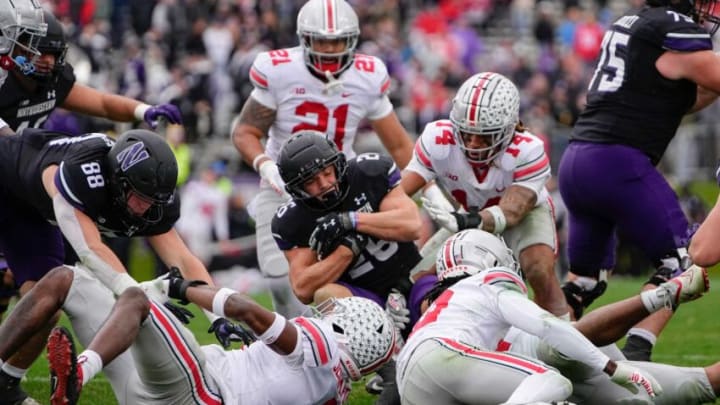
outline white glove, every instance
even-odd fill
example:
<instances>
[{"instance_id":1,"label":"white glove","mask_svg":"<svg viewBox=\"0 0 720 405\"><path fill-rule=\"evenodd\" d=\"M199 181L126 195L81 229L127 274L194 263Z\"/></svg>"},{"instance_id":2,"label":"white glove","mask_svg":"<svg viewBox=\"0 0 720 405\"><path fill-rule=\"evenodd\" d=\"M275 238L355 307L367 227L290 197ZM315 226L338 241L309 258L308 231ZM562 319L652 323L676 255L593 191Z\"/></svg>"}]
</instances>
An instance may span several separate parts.
<instances>
[{"instance_id":1,"label":"white glove","mask_svg":"<svg viewBox=\"0 0 720 405\"><path fill-rule=\"evenodd\" d=\"M448 211L440 207L425 197L421 197L421 199L423 206L430 216L437 224L453 233L458 232L458 226L457 219L453 216L451 211Z\"/></svg>"},{"instance_id":2,"label":"white glove","mask_svg":"<svg viewBox=\"0 0 720 405\"><path fill-rule=\"evenodd\" d=\"M617 362L617 367L615 371L610 377L611 381L627 389L636 395L642 389L652 398L662 393L662 388L655 378L651 375L627 363L621 362Z\"/></svg>"},{"instance_id":3,"label":"white glove","mask_svg":"<svg viewBox=\"0 0 720 405\"><path fill-rule=\"evenodd\" d=\"M393 322L396 328L402 331L406 328L410 321L410 312L407 308L407 304L406 299L403 294L393 288L388 296L386 303L386 312Z\"/></svg>"},{"instance_id":4,"label":"white glove","mask_svg":"<svg viewBox=\"0 0 720 405\"><path fill-rule=\"evenodd\" d=\"M455 209L452 203L447 199L445 195L440 188L435 182L432 182L423 189L422 194L423 197L432 202L434 206L447 211L454 211Z\"/></svg>"},{"instance_id":5,"label":"white glove","mask_svg":"<svg viewBox=\"0 0 720 405\"><path fill-rule=\"evenodd\" d=\"M166 274L164 274L157 278L139 283L139 287L143 290L148 297L153 300L160 303L166 303L169 299L168 295L169 285L169 280L167 279Z\"/></svg>"},{"instance_id":6,"label":"white glove","mask_svg":"<svg viewBox=\"0 0 720 405\"><path fill-rule=\"evenodd\" d=\"M281 196L285 197L289 199L290 195L286 192L285 188L285 184L282 178L279 173L278 167L273 161L268 159L262 162L259 167L258 171L263 181L270 185L277 194Z\"/></svg>"}]
</instances>

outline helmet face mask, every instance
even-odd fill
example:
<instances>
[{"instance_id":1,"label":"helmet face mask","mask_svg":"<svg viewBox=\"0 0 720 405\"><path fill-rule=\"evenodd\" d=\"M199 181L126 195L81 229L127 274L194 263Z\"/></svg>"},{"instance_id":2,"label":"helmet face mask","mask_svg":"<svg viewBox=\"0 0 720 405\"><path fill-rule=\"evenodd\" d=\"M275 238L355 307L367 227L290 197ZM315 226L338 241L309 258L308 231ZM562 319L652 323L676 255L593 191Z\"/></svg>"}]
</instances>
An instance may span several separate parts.
<instances>
[{"instance_id":1,"label":"helmet face mask","mask_svg":"<svg viewBox=\"0 0 720 405\"><path fill-rule=\"evenodd\" d=\"M327 72L334 75L339 75L352 65L360 33L358 17L350 5L345 0L310 0L300 10L297 20L297 33L300 44L304 51L305 63L311 71L324 77ZM334 52L327 52L328 48Z\"/></svg>"},{"instance_id":2,"label":"helmet face mask","mask_svg":"<svg viewBox=\"0 0 720 405\"><path fill-rule=\"evenodd\" d=\"M319 318L331 325L340 348L341 364L349 378L355 381L377 369L389 360L395 352L396 339L396 331L392 322L378 304L368 299L354 296L339 299L331 298L318 305L315 309Z\"/></svg>"},{"instance_id":3,"label":"helmet face mask","mask_svg":"<svg viewBox=\"0 0 720 405\"><path fill-rule=\"evenodd\" d=\"M518 265L511 251L502 239L490 233L477 229L469 229L454 234L443 243L436 256L436 272L439 281L463 275L473 275L489 268L501 266L519 272Z\"/></svg>"},{"instance_id":4,"label":"helmet face mask","mask_svg":"<svg viewBox=\"0 0 720 405\"><path fill-rule=\"evenodd\" d=\"M47 25L44 21L42 8L33 0L20 0L11 2L10 0L0 0L0 30L2 34L0 38L0 67L7 70L17 69L24 74L30 74L35 70L34 62L41 53L37 48L40 38L46 35Z\"/></svg>"},{"instance_id":5,"label":"helmet face mask","mask_svg":"<svg viewBox=\"0 0 720 405\"><path fill-rule=\"evenodd\" d=\"M164 139L155 133L145 130L132 130L124 133L120 136L109 152L107 160L111 175L110 182L113 201L120 209L124 210L126 219L130 219L133 225L146 225L159 222L163 216L163 207L173 202L175 197L175 188L177 180L177 164L171 149Z\"/></svg>"},{"instance_id":6,"label":"helmet face mask","mask_svg":"<svg viewBox=\"0 0 720 405\"><path fill-rule=\"evenodd\" d=\"M38 83L47 87L56 83L61 72L63 71L65 63L65 58L68 47L63 27L54 15L45 10L44 17L48 27L46 35L40 39L37 48L42 55L51 55L55 58L52 65L48 66L46 59L41 57L36 63L36 67L35 72L30 76Z\"/></svg>"},{"instance_id":7,"label":"helmet face mask","mask_svg":"<svg viewBox=\"0 0 720 405\"><path fill-rule=\"evenodd\" d=\"M343 202L349 190L346 186L347 161L344 154L339 151L333 142L327 139L323 133L316 131L300 131L287 140L283 146L277 163L280 174L285 184L286 191L296 200L314 210L326 211L334 208ZM312 181L318 174L325 176L322 172L331 166L334 167L335 183L326 190L322 190L321 195L312 195L306 191L306 184Z\"/></svg>"},{"instance_id":8,"label":"helmet face mask","mask_svg":"<svg viewBox=\"0 0 720 405\"><path fill-rule=\"evenodd\" d=\"M489 165L506 150L513 138L516 126L519 122L519 93L515 85L508 79L500 74L489 72L484 72L473 75L462 84L452 102L450 117L456 142L465 153L466 157L471 164ZM478 136L484 141L477 144L471 141Z\"/></svg>"},{"instance_id":9,"label":"helmet face mask","mask_svg":"<svg viewBox=\"0 0 720 405\"><path fill-rule=\"evenodd\" d=\"M693 0L694 16L694 20L705 27L707 29L711 36L714 35L720 26L720 8L715 6L717 5L716 0Z\"/></svg>"}]
</instances>

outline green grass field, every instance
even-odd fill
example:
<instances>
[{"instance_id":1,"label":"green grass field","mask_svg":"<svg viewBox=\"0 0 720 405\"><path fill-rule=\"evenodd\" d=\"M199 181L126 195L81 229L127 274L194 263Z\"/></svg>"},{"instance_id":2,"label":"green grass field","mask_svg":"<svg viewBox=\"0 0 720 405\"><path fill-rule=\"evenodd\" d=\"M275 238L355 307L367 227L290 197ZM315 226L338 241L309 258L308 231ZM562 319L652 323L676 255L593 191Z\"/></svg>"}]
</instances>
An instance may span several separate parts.
<instances>
[{"instance_id":1,"label":"green grass field","mask_svg":"<svg viewBox=\"0 0 720 405\"><path fill-rule=\"evenodd\" d=\"M655 350L653 360L672 364L693 366L710 364L720 360L720 315L715 312L720 298L720 271L714 269L711 273L711 282L716 288L699 300L682 306L659 340ZM47 363L44 357L36 362L29 372L23 386L31 395L42 403L49 403L49 381ZM108 382L101 374L88 384L83 390L80 404L91 405L107 405L116 403ZM635 294L643 280L626 278L613 278L610 283L608 290L593 307L615 301ZM215 343L214 337L206 333L208 323L204 316L200 315L195 317L190 326L200 343ZM372 404L375 398L364 391L364 381L356 384L351 395L350 403L359 405ZM269 306L268 296L259 296L258 301ZM67 325L67 321L64 317L62 323Z\"/></svg>"}]
</instances>

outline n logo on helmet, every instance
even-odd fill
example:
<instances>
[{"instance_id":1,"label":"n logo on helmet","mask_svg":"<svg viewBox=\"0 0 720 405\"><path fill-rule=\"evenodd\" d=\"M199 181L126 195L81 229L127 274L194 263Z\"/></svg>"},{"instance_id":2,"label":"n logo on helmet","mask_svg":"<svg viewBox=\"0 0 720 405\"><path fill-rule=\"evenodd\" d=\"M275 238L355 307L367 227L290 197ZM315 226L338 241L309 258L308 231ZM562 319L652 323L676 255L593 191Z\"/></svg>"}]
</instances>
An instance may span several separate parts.
<instances>
[{"instance_id":1,"label":"n logo on helmet","mask_svg":"<svg viewBox=\"0 0 720 405\"><path fill-rule=\"evenodd\" d=\"M141 140L127 147L118 154L116 159L120 165L121 171L126 172L130 168L139 163L149 158L150 156L145 147L144 143Z\"/></svg>"}]
</instances>

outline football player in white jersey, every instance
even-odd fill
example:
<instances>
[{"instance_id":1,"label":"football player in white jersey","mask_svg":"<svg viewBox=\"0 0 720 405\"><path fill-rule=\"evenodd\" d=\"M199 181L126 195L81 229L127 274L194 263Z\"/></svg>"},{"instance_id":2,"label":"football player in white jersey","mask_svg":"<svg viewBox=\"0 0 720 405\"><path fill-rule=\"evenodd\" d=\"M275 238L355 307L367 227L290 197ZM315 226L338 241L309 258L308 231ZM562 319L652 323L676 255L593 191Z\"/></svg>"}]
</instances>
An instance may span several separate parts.
<instances>
[{"instance_id":1,"label":"football player in white jersey","mask_svg":"<svg viewBox=\"0 0 720 405\"><path fill-rule=\"evenodd\" d=\"M155 281L154 293L167 293L171 297L196 303L206 309L246 322L259 340L239 350L225 351L218 345L200 346L190 331L184 328L167 310L136 287L130 287L120 294L115 305L90 302L95 310L108 316L103 323L96 322L96 335L82 354L76 355L71 335L64 328L56 328L48 341L48 355L52 377L52 404L76 404L83 385L129 347L133 354L135 368L119 377L126 404L310 404L345 403L351 387L351 383L385 363L395 351L396 335L391 321L380 306L365 298L353 297L330 301L318 307L318 316L300 317L288 320L231 290L210 287L172 275ZM71 279L85 270L63 266L55 269L40 281L33 292L44 291L48 299L29 305L22 299L17 307L51 315L71 291ZM18 327L12 330L4 329L2 336L16 341L42 325L37 317L31 326L28 321L15 323L21 312L15 311L9 316ZM5 351L9 343L4 339L0 346Z\"/></svg>"},{"instance_id":2,"label":"football player in white jersey","mask_svg":"<svg viewBox=\"0 0 720 405\"><path fill-rule=\"evenodd\" d=\"M526 286L516 270L517 266L510 250L500 239L487 232L476 229L468 229L449 238L441 248L437 257L438 281L437 288L427 295L432 303L419 320L398 357L397 380L403 404L450 403L495 404L524 404L534 402L564 400L572 393L572 384L557 371L536 360L501 351L504 335L513 327L534 335L569 358L577 360L591 369L606 372L616 384L645 391L652 396L662 388L651 378L630 365L614 362L568 323L555 317L528 299Z\"/></svg>"},{"instance_id":3,"label":"football player in white jersey","mask_svg":"<svg viewBox=\"0 0 720 405\"><path fill-rule=\"evenodd\" d=\"M384 63L376 57L355 53L360 31L358 17L346 0L310 0L301 8L297 19L299 47L275 50L258 55L250 71L250 77L254 89L236 120L232 132L233 141L243 159L261 175L261 188L253 203L257 234L257 252L261 270L269 282L275 310L287 316L295 316L302 312L304 307L294 295L288 281L288 264L272 237L270 229L271 220L278 207L289 199L275 164L282 144L294 133L303 130L315 130L326 133L349 159L355 156L353 145L360 121L367 118L385 147L399 167L405 167L412 154L412 143L399 121L387 96L391 81ZM267 136L265 146L260 141Z\"/></svg>"},{"instance_id":4,"label":"football player in white jersey","mask_svg":"<svg viewBox=\"0 0 720 405\"><path fill-rule=\"evenodd\" d=\"M519 121L519 93L515 85L504 76L491 72L483 72L474 75L462 84L453 100L449 119L430 122L416 142L412 159L403 172L402 186L410 196L432 181L436 181L466 212L451 212L441 207L435 199L423 198L424 206L436 222L451 233L470 228L478 228L503 236L517 257L521 268L534 292L536 303L557 316L570 316L567 304L554 271L555 256L557 241L552 202L544 185L550 176L550 165L541 140L526 130Z\"/></svg>"},{"instance_id":5,"label":"football player in white jersey","mask_svg":"<svg viewBox=\"0 0 720 405\"><path fill-rule=\"evenodd\" d=\"M595 348L558 332L573 327L543 314L522 293L525 286L512 270L515 265L508 249L498 238L479 230L466 230L448 239L438 254L436 266L439 280L437 287L428 297L434 302L419 322L413 333L400 357L398 381L406 380L405 390L401 387L404 403L415 403L414 398L436 391L438 385L446 387L433 394L445 399L449 395L457 400L475 403L499 403L503 398L491 396L501 393L518 395L506 403L524 403L528 397L519 395L525 392L542 393L532 387L540 381L558 377L554 375L524 379L523 368L526 375L541 371L536 362L528 362L528 358L537 359L559 369L574 385L571 399L581 403L602 404L633 400L637 403L702 403L715 400L720 388L720 362L705 368L689 368L641 362L619 363L614 374L593 366L582 357L573 357L573 351L583 347L593 352ZM695 266L683 274L651 291L609 305L592 312L573 326L596 345L607 345L619 339L635 323L660 309L698 298L708 289L707 271ZM625 376L641 370L633 379L642 384L642 376L650 375L659 381L663 394L651 399L646 389L626 389ZM482 386L466 386L466 375L476 375L481 372L488 377L501 373L518 374L513 378L503 377ZM442 370L441 373L414 371L407 364L412 364L416 370ZM568 339L560 350L553 341ZM508 322L514 325L505 335L497 330L506 330ZM459 368L454 370L456 357L461 357ZM619 357L612 360L623 360L622 353L613 346ZM476 373L468 373L469 367L481 370ZM496 351L481 350L488 345ZM453 369L444 368L446 364L452 365ZM437 341L427 343L428 338Z\"/></svg>"}]
</instances>

